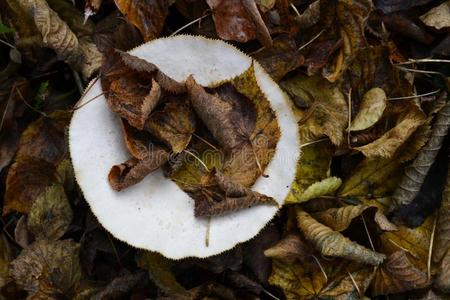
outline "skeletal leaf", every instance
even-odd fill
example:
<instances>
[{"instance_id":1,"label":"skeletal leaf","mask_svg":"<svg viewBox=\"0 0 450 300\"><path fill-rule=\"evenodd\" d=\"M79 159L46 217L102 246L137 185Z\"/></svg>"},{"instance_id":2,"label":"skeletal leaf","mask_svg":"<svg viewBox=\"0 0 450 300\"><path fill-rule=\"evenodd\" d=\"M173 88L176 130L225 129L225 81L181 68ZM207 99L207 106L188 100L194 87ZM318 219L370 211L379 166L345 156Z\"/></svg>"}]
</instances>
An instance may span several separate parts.
<instances>
[{"instance_id":1,"label":"skeletal leaf","mask_svg":"<svg viewBox=\"0 0 450 300\"><path fill-rule=\"evenodd\" d=\"M383 89L379 88L374 88L368 91L367 91L363 98L358 112L352 122L349 130L352 131L364 130L374 125L381 117L386 107L387 99L386 95Z\"/></svg>"},{"instance_id":2,"label":"skeletal leaf","mask_svg":"<svg viewBox=\"0 0 450 300\"><path fill-rule=\"evenodd\" d=\"M151 112L157 105L161 97L161 87L171 91L179 91L183 89L182 85L169 78L165 75L154 65L146 61L133 56L127 53L116 50L107 54L101 70L101 81L103 90L107 93L107 99L110 109L121 117L125 119L133 126L142 130L147 119Z\"/></svg>"},{"instance_id":3,"label":"skeletal leaf","mask_svg":"<svg viewBox=\"0 0 450 300\"><path fill-rule=\"evenodd\" d=\"M445 1L445 2L433 8L419 18L428 26L433 27L439 30L440 29L450 27L450 1Z\"/></svg>"},{"instance_id":4,"label":"skeletal leaf","mask_svg":"<svg viewBox=\"0 0 450 300\"><path fill-rule=\"evenodd\" d=\"M421 150L412 164L405 169L403 178L393 195L393 205L397 208L408 204L416 197L420 189L431 166L435 159L450 126L450 103L447 103L437 114L435 121L432 128L432 135L425 146Z\"/></svg>"},{"instance_id":5,"label":"skeletal leaf","mask_svg":"<svg viewBox=\"0 0 450 300\"><path fill-rule=\"evenodd\" d=\"M127 20L138 28L146 41L148 41L157 38L163 29L164 23L169 11L170 5L175 1L169 0L153 0L149 1L139 0L134 0L130 1L126 0L115 0L115 4L120 11L125 16Z\"/></svg>"},{"instance_id":6,"label":"skeletal leaf","mask_svg":"<svg viewBox=\"0 0 450 300\"><path fill-rule=\"evenodd\" d=\"M297 211L297 223L300 229L305 236L322 255L335 257L339 257L363 263L374 265L380 264L384 260L385 256L384 255L370 250L348 239L338 232L318 222L307 213L299 209Z\"/></svg>"},{"instance_id":7,"label":"skeletal leaf","mask_svg":"<svg viewBox=\"0 0 450 300\"><path fill-rule=\"evenodd\" d=\"M388 256L387 258L378 269L372 283L372 295L374 296L392 294L400 293L414 289L423 288L431 284L427 277L427 274L421 271L411 264L405 251L399 250Z\"/></svg>"},{"instance_id":8,"label":"skeletal leaf","mask_svg":"<svg viewBox=\"0 0 450 300\"><path fill-rule=\"evenodd\" d=\"M373 267L345 260L326 260L320 257L316 260L311 257L310 264L305 264L300 262L294 263L285 263L274 259L272 274L269 279L269 283L280 287L288 300L309 299L359 299L369 286L370 282L373 277Z\"/></svg>"},{"instance_id":9,"label":"skeletal leaf","mask_svg":"<svg viewBox=\"0 0 450 300\"><path fill-rule=\"evenodd\" d=\"M102 56L94 44L87 39L79 40L76 35L62 19L58 15L55 11L51 9L45 0L32 1L26 0L19 3L29 15L31 15L37 28L42 36L43 44L55 50L60 58L64 59L74 67L80 69L86 78L90 77L93 73L99 69L101 62Z\"/></svg>"},{"instance_id":10,"label":"skeletal leaf","mask_svg":"<svg viewBox=\"0 0 450 300\"><path fill-rule=\"evenodd\" d=\"M297 164L297 171L295 180L292 185L291 189L286 199L286 203L292 203L301 202L302 196L309 187L315 183L323 180L328 177L329 170L331 162L332 148L328 140L308 145L302 148L302 154Z\"/></svg>"},{"instance_id":11,"label":"skeletal leaf","mask_svg":"<svg viewBox=\"0 0 450 300\"><path fill-rule=\"evenodd\" d=\"M141 268L145 269L148 271L150 279L160 288L167 293L172 293L187 294L187 292L177 281L174 275L171 271L171 261L160 254L155 252L144 251L140 251L136 258L137 265Z\"/></svg>"},{"instance_id":12,"label":"skeletal leaf","mask_svg":"<svg viewBox=\"0 0 450 300\"><path fill-rule=\"evenodd\" d=\"M38 240L22 251L20 255L10 264L10 273L16 283L29 293L29 297L33 297L37 299L47 299L73 295L80 281L81 275L81 269L79 261L79 245L70 240L52 241L42 240Z\"/></svg>"},{"instance_id":13,"label":"skeletal leaf","mask_svg":"<svg viewBox=\"0 0 450 300\"><path fill-rule=\"evenodd\" d=\"M401 118L395 126L378 139L371 143L360 147L356 147L355 149L362 152L366 157L375 158L391 158L409 137L414 133L417 128L425 122L425 116L420 110L413 107L410 112Z\"/></svg>"},{"instance_id":14,"label":"skeletal leaf","mask_svg":"<svg viewBox=\"0 0 450 300\"><path fill-rule=\"evenodd\" d=\"M338 88L329 83L324 79L318 76L296 76L280 83L283 89L293 98L295 102L302 102L314 107L311 116L301 128L312 133L318 137L325 135L329 137L333 144L340 145L344 139L344 130L348 124L348 106L343 94L339 90Z\"/></svg>"},{"instance_id":15,"label":"skeletal leaf","mask_svg":"<svg viewBox=\"0 0 450 300\"><path fill-rule=\"evenodd\" d=\"M286 236L275 245L268 249L264 251L264 255L268 257L282 261L288 263L294 263L297 259L303 262L311 256L312 250L310 246L302 239L300 235L291 233Z\"/></svg>"},{"instance_id":16,"label":"skeletal leaf","mask_svg":"<svg viewBox=\"0 0 450 300\"><path fill-rule=\"evenodd\" d=\"M191 107L186 103L178 103L174 101L166 103L162 111L157 111L153 112L145 124L145 129L154 135L156 138L170 147L174 153L179 153L187 147L195 130L195 115L194 115Z\"/></svg>"},{"instance_id":17,"label":"skeletal leaf","mask_svg":"<svg viewBox=\"0 0 450 300\"><path fill-rule=\"evenodd\" d=\"M404 226L398 226L398 231L384 232L380 235L381 247L380 251L388 256L400 250L405 251L410 263L423 272L426 272L427 268L427 263L429 252L429 246L433 223L433 216L429 216L421 226L414 229L410 229Z\"/></svg>"},{"instance_id":18,"label":"skeletal leaf","mask_svg":"<svg viewBox=\"0 0 450 300\"><path fill-rule=\"evenodd\" d=\"M28 217L28 228L34 235L36 239L56 240L62 237L66 231L72 220L73 216L72 210L62 185L53 185L48 188L36 198L30 210Z\"/></svg>"}]
</instances>

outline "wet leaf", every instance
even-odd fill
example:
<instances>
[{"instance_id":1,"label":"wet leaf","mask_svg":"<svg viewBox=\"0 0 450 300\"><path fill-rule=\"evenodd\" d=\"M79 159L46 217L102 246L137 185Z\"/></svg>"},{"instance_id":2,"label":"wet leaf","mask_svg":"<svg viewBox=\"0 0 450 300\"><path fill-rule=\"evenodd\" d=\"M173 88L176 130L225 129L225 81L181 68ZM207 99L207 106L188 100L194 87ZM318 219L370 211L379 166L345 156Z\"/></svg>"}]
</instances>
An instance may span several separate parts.
<instances>
[{"instance_id":1,"label":"wet leaf","mask_svg":"<svg viewBox=\"0 0 450 300\"><path fill-rule=\"evenodd\" d=\"M146 41L148 41L159 37L164 25L170 6L175 1L169 0L170 1L160 0L135 0L131 1L123 0L115 0L115 3L119 10L123 13L127 20L138 28Z\"/></svg>"},{"instance_id":2,"label":"wet leaf","mask_svg":"<svg viewBox=\"0 0 450 300\"><path fill-rule=\"evenodd\" d=\"M133 127L142 130L147 119L152 111L157 105L161 98L162 88L171 91L181 91L185 89L181 84L171 79L165 75L154 65L148 62L121 51L116 50L107 54L101 70L101 81L103 90L107 95L108 105L112 111L128 121Z\"/></svg>"},{"instance_id":3,"label":"wet leaf","mask_svg":"<svg viewBox=\"0 0 450 300\"><path fill-rule=\"evenodd\" d=\"M368 287L373 276L373 267L355 263L344 260L339 261L317 258L317 264L312 263L308 265L301 263L288 264L275 260L273 266L273 271L269 281L270 284L275 285L283 289L285 295L287 300L310 299L360 299L360 297Z\"/></svg>"},{"instance_id":4,"label":"wet leaf","mask_svg":"<svg viewBox=\"0 0 450 300\"><path fill-rule=\"evenodd\" d=\"M450 1L447 1L433 8L419 18L428 26L433 27L439 30L440 29L450 27Z\"/></svg>"},{"instance_id":5,"label":"wet leaf","mask_svg":"<svg viewBox=\"0 0 450 300\"><path fill-rule=\"evenodd\" d=\"M414 133L417 128L425 122L425 116L420 110L412 108L409 113L400 118L394 128L391 129L384 134L378 139L371 143L364 146L353 148L362 152L366 157L375 158L391 158L409 137Z\"/></svg>"},{"instance_id":6,"label":"wet leaf","mask_svg":"<svg viewBox=\"0 0 450 300\"><path fill-rule=\"evenodd\" d=\"M187 294L187 292L177 281L174 275L170 269L171 265L171 261L167 259L158 253L154 252L145 251L141 251L136 258L136 261L139 267L145 269L149 272L150 279L160 288L167 293L182 294Z\"/></svg>"},{"instance_id":7,"label":"wet leaf","mask_svg":"<svg viewBox=\"0 0 450 300\"><path fill-rule=\"evenodd\" d=\"M39 240L34 243L28 248L24 249L21 253L10 265L10 273L18 285L28 292L30 297L34 297L37 299L52 298L72 295L75 291L79 283L81 276L81 271L78 254L79 250L79 245L70 240L55 241Z\"/></svg>"},{"instance_id":8,"label":"wet leaf","mask_svg":"<svg viewBox=\"0 0 450 300\"><path fill-rule=\"evenodd\" d=\"M28 217L28 228L34 235L36 239L56 240L62 237L66 231L72 220L73 216L72 210L62 185L53 185L48 188L36 198L30 210Z\"/></svg>"},{"instance_id":9,"label":"wet leaf","mask_svg":"<svg viewBox=\"0 0 450 300\"><path fill-rule=\"evenodd\" d=\"M344 130L348 124L348 106L343 94L339 90L338 88L329 83L323 78L316 76L309 77L305 76L296 76L280 83L283 88L292 98L299 98L298 102L305 102L314 107L311 117L301 126L302 130L311 131L316 137L324 136L328 136L334 145L340 145L344 139Z\"/></svg>"},{"instance_id":10,"label":"wet leaf","mask_svg":"<svg viewBox=\"0 0 450 300\"><path fill-rule=\"evenodd\" d=\"M275 245L268 249L264 251L264 255L271 258L287 263L292 263L298 260L303 262L307 259L310 259L310 256L313 252L310 246L303 239L299 234L291 233L286 236Z\"/></svg>"},{"instance_id":11,"label":"wet leaf","mask_svg":"<svg viewBox=\"0 0 450 300\"><path fill-rule=\"evenodd\" d=\"M405 169L404 175L398 187L395 191L393 197L393 205L398 208L409 204L418 194L428 172L437 155L450 126L450 105L448 102L438 113L432 128L432 134L426 145L422 148L413 163Z\"/></svg>"},{"instance_id":12,"label":"wet leaf","mask_svg":"<svg viewBox=\"0 0 450 300\"><path fill-rule=\"evenodd\" d=\"M301 210L297 210L297 224L307 240L311 242L314 246L322 255L335 257L339 257L363 263L374 265L380 264L384 260L385 256L383 254L372 251L348 239L338 232L318 222L307 213Z\"/></svg>"},{"instance_id":13,"label":"wet leaf","mask_svg":"<svg viewBox=\"0 0 450 300\"><path fill-rule=\"evenodd\" d=\"M302 154L299 159L295 181L293 183L290 191L286 199L286 203L296 203L304 201L304 194L312 185L322 181L328 177L329 170L331 162L331 157L333 149L328 141L323 141L302 147ZM332 182L336 182L336 180L332 180Z\"/></svg>"},{"instance_id":14,"label":"wet leaf","mask_svg":"<svg viewBox=\"0 0 450 300\"><path fill-rule=\"evenodd\" d=\"M180 153L187 147L195 130L196 120L192 109L188 103L181 103L173 101L165 104L163 110L153 112L145 124L145 129L148 131L160 141L171 147L172 151L175 153Z\"/></svg>"},{"instance_id":15,"label":"wet leaf","mask_svg":"<svg viewBox=\"0 0 450 300\"><path fill-rule=\"evenodd\" d=\"M392 294L400 293L414 289L423 288L431 284L427 277L427 274L421 271L411 264L405 251L399 250L388 256L381 266L377 269L376 274L372 283L372 295L374 296Z\"/></svg>"},{"instance_id":16,"label":"wet leaf","mask_svg":"<svg viewBox=\"0 0 450 300\"><path fill-rule=\"evenodd\" d=\"M373 88L366 93L363 98L358 112L351 124L350 129L351 131L355 131L364 130L374 125L381 117L386 107L387 98L385 93L382 89L378 88Z\"/></svg>"}]
</instances>

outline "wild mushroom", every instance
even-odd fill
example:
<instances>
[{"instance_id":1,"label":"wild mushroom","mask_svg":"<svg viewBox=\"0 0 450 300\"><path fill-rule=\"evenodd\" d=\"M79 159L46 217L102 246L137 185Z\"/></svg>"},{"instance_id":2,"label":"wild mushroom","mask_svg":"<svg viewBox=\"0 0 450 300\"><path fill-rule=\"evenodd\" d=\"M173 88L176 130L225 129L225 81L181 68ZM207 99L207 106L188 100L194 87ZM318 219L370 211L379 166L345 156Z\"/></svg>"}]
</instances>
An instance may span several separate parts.
<instances>
[{"instance_id":1,"label":"wild mushroom","mask_svg":"<svg viewBox=\"0 0 450 300\"><path fill-rule=\"evenodd\" d=\"M164 176L162 171L158 170L150 174L141 182L121 192L113 191L107 179L111 166L116 165L128 159L129 155L123 140L120 119L109 110L99 81L90 84L73 116L69 131L70 150L76 178L89 205L101 224L115 237L135 247L159 252L169 258L178 259L186 257L206 257L220 253L254 237L271 220L278 210L276 206L263 205L212 218L210 222L209 246L205 246L205 236L208 226L208 219L194 217L194 201L177 184ZM252 66L252 59L235 48L221 41L191 36L181 35L175 37L158 39L142 45L130 51L130 53L155 65L168 76L182 83L192 74L198 84L206 86L236 77ZM287 97L271 79L258 63L254 62L255 75L260 88L266 96L276 116L281 134L271 161L265 171L266 177L261 176L252 187L253 191L272 197L281 205L288 193L296 172L296 164L300 151L297 125Z\"/></svg>"}]
</instances>

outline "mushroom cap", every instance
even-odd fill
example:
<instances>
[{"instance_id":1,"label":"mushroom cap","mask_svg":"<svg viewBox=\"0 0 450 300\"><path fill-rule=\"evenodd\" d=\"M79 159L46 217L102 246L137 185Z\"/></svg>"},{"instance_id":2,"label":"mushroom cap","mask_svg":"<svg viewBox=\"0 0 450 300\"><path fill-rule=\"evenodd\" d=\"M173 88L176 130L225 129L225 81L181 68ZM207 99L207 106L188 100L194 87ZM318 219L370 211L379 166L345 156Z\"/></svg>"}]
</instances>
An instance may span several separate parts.
<instances>
[{"instance_id":1,"label":"mushroom cap","mask_svg":"<svg viewBox=\"0 0 450 300\"><path fill-rule=\"evenodd\" d=\"M158 252L169 258L178 259L189 257L206 257L220 253L256 236L275 215L279 208L272 206L260 205L221 216L213 217L210 222L209 247L205 243L208 219L194 217L194 201L172 181L164 176L161 169L152 173L139 183L121 192L116 192L110 187L107 177L111 167L124 161L130 157L124 143L119 118L109 110L99 80L92 82L81 99L71 121L69 132L70 151L76 179L92 211L99 221L114 237L135 247ZM130 51L131 54L157 65L161 71L176 80L183 83L191 73L199 84L206 86L232 78L242 73L252 65L252 59L234 47L222 41L195 36L179 35L174 37L157 39L142 45ZM254 67L257 81L276 114L281 133L273 158L265 170L268 178L260 177L251 189L272 197L282 206L296 174L296 165L300 152L300 148L297 124L288 98L256 61Z\"/></svg>"}]
</instances>

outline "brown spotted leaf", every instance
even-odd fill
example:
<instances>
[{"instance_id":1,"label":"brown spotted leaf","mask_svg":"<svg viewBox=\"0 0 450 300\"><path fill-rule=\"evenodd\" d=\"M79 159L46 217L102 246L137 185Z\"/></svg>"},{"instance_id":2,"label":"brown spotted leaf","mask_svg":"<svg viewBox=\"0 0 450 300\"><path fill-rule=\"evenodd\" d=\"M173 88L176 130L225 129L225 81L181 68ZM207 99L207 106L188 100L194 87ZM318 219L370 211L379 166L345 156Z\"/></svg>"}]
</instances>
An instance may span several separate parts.
<instances>
[{"instance_id":1,"label":"brown spotted leaf","mask_svg":"<svg viewBox=\"0 0 450 300\"><path fill-rule=\"evenodd\" d=\"M142 130L147 119L151 112L156 106L161 98L162 88L174 92L179 92L184 90L184 86L168 77L164 74L154 65L148 62L121 51L115 50L108 53L102 66L101 71L101 82L103 90L106 94L107 101L110 109L121 117L125 119L133 126Z\"/></svg>"},{"instance_id":2,"label":"brown spotted leaf","mask_svg":"<svg viewBox=\"0 0 450 300\"><path fill-rule=\"evenodd\" d=\"M36 198L30 210L28 217L28 230L33 233L36 239L57 240L63 236L71 222L73 217L73 213L68 199L62 185L53 185L48 188Z\"/></svg>"},{"instance_id":3,"label":"brown spotted leaf","mask_svg":"<svg viewBox=\"0 0 450 300\"><path fill-rule=\"evenodd\" d=\"M299 209L297 211L297 222L298 226L308 241L310 241L321 254L326 256L339 257L363 263L374 265L380 264L384 260L385 256L384 255L370 250L348 239L338 232L318 222L307 213Z\"/></svg>"},{"instance_id":4,"label":"brown spotted leaf","mask_svg":"<svg viewBox=\"0 0 450 300\"><path fill-rule=\"evenodd\" d=\"M430 283L426 274L415 267L409 260L405 251L399 250L388 256L381 266L377 270L376 274L372 283L372 295L374 296L392 294L401 293L410 290L427 287Z\"/></svg>"},{"instance_id":5,"label":"brown spotted leaf","mask_svg":"<svg viewBox=\"0 0 450 300\"><path fill-rule=\"evenodd\" d=\"M29 293L30 298L34 297L37 299L46 299L62 297L70 297L75 291L80 282L81 274L81 269L79 261L79 245L70 240L52 241L40 240L35 242L27 248L23 250L19 256L10 264L10 273L17 284Z\"/></svg>"},{"instance_id":6,"label":"brown spotted leaf","mask_svg":"<svg viewBox=\"0 0 450 300\"><path fill-rule=\"evenodd\" d=\"M175 1L169 0L115 0L115 4L120 11L125 16L127 20L138 28L146 41L148 41L157 38L160 34L163 28L165 20L168 14L170 5Z\"/></svg>"},{"instance_id":7,"label":"brown spotted leaf","mask_svg":"<svg viewBox=\"0 0 450 300\"><path fill-rule=\"evenodd\" d=\"M153 112L145 125L145 130L149 131L154 136L160 141L169 146L174 153L180 153L187 147L195 130L196 121L195 116L189 104L187 103L173 101L165 104L164 108L160 111Z\"/></svg>"}]
</instances>

